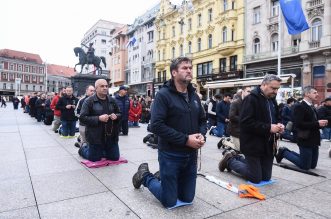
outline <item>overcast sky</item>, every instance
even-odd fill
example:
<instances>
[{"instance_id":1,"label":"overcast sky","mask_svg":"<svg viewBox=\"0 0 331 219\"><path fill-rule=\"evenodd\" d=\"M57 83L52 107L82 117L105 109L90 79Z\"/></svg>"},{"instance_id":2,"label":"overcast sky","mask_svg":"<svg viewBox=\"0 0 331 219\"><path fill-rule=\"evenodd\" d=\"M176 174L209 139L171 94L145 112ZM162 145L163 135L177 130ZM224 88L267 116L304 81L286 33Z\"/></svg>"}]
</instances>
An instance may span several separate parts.
<instances>
[{"instance_id":1,"label":"overcast sky","mask_svg":"<svg viewBox=\"0 0 331 219\"><path fill-rule=\"evenodd\" d=\"M10 49L39 54L43 60L49 63L69 66L73 67L78 61L73 52L73 48L79 46L82 39L86 31L96 23L100 19L112 21L125 24L129 24L133 23L134 19L142 14L157 4L161 0L80 0L76 1L72 0L1 0L0 13L0 49ZM172 3L179 4L181 0L173 0Z\"/></svg>"}]
</instances>

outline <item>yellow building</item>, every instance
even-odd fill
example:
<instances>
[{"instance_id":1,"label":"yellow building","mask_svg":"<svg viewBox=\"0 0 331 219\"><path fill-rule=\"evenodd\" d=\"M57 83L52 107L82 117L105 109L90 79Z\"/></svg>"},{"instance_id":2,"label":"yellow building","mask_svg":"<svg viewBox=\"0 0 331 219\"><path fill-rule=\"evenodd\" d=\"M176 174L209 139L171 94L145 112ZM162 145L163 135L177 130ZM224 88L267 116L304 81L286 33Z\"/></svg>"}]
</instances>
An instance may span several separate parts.
<instances>
[{"instance_id":1,"label":"yellow building","mask_svg":"<svg viewBox=\"0 0 331 219\"><path fill-rule=\"evenodd\" d=\"M193 83L197 83L197 89L201 94L206 95L206 90L202 88L206 81L224 80L244 77L243 76L244 38L244 0L198 0L186 1L180 6L172 5L169 0L161 0L160 11L155 21L157 42L156 47L156 73L154 82L154 86L157 92L159 87L165 80L170 79L170 62L173 58L184 55L193 59L193 74L194 78ZM216 91L220 93L225 91Z\"/></svg>"}]
</instances>

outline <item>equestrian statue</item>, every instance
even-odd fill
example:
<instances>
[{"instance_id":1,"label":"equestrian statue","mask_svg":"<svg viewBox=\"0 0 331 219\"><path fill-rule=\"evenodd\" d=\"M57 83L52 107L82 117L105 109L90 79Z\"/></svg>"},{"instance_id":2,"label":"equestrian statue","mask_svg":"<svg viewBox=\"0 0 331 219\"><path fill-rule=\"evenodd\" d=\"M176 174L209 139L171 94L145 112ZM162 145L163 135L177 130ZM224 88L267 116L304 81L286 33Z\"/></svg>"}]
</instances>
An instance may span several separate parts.
<instances>
[{"instance_id":1,"label":"equestrian statue","mask_svg":"<svg viewBox=\"0 0 331 219\"><path fill-rule=\"evenodd\" d=\"M94 55L95 48L94 50L93 45L93 43L89 43L89 47L85 46L87 45L81 44L81 45L87 48L87 53L80 47L75 47L74 50L75 55L79 57L79 63L76 64L74 69L76 72L76 67L77 65L81 65L81 69L80 73L82 73L82 68L83 70L84 65L88 65L93 64L95 68L95 70L101 70L102 73L102 69L100 65L101 62L101 60L104 65L106 68L106 62L105 57L101 56L99 57Z\"/></svg>"}]
</instances>

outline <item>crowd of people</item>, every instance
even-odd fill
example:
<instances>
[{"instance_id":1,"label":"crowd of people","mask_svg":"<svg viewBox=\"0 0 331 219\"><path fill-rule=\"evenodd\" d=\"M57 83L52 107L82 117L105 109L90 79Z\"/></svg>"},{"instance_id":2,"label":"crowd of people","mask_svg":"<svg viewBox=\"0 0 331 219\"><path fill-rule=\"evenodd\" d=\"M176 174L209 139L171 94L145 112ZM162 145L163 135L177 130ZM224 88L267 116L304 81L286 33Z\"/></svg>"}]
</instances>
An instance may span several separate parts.
<instances>
[{"instance_id":1,"label":"crowd of people","mask_svg":"<svg viewBox=\"0 0 331 219\"><path fill-rule=\"evenodd\" d=\"M277 75L266 75L259 87L243 87L234 95L227 93L223 95L217 94L205 103L201 102L201 97L191 83L193 76L191 59L184 57L180 57L173 60L170 67L171 79L164 84L153 101L150 97L140 96L129 96L127 86L120 86L118 92L113 96L108 94L108 84L106 80L102 79L97 80L94 85L87 86L85 95L79 98L74 96L73 88L69 86L55 94L35 93L25 96L21 101L24 112L29 114L39 122L51 120L53 131L60 133L63 138L74 138L76 131L80 133L78 140L75 144L81 157L94 162L105 158L116 162L120 158L119 135L127 136L131 127L139 127L139 123L149 123L150 131L158 137L158 151L159 171L154 174L149 171L148 163L142 163L132 178L133 187L138 189L143 185L166 207L175 206L178 201L189 203L194 199L196 186L198 150L205 145L208 128L210 135L221 137L220 143L225 149L218 165L220 171L235 172L253 183L270 180L272 175L273 160L279 163L285 158L303 170L313 169L317 167L321 138L331 141L331 98L326 98L319 107L313 106L318 97L318 92L311 86L303 87L303 98L298 100L290 97L284 105L276 103L276 96L282 80ZM299 154L285 147L278 147L279 138L296 143L299 148ZM79 123L79 128L75 127L78 119Z\"/></svg>"}]
</instances>

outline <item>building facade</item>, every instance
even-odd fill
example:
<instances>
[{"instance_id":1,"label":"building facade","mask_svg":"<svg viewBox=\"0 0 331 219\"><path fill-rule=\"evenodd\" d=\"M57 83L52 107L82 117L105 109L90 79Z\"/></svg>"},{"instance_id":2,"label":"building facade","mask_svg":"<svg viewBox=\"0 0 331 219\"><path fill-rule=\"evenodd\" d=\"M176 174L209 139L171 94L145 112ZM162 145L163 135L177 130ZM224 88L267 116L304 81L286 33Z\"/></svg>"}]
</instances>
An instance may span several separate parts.
<instances>
[{"instance_id":1,"label":"building facade","mask_svg":"<svg viewBox=\"0 0 331 219\"><path fill-rule=\"evenodd\" d=\"M214 0L203 1L199 0L185 1L179 6L172 5L170 1L165 0L161 2L160 11L155 22L157 29L157 54L155 84L155 90L166 80L170 78L170 71L169 67L171 60L176 57L185 55L193 59L193 74L194 78L193 82L197 84L198 91L206 96L206 91L202 86L208 81L213 81L239 78L243 78L243 61L245 44L244 43L244 6L243 1L227 0L218 1ZM225 92L219 90L215 92Z\"/></svg>"},{"instance_id":2,"label":"building facade","mask_svg":"<svg viewBox=\"0 0 331 219\"><path fill-rule=\"evenodd\" d=\"M140 17L136 18L133 24L129 26L127 35L130 40L128 44L128 63L126 72L127 76L127 83L134 92L141 95L146 95L151 96L153 92L153 83L155 64L154 60L155 52L155 38L154 40L155 31L154 20L159 11L159 4L149 10Z\"/></svg>"},{"instance_id":3,"label":"building facade","mask_svg":"<svg viewBox=\"0 0 331 219\"><path fill-rule=\"evenodd\" d=\"M331 46L331 2L323 0L302 0L302 7L310 28L298 35L289 35L285 24L282 17L281 29L281 33L279 33L278 21L278 17L280 10L278 0L252 0L250 1L246 0L246 15L245 35L246 51L244 63L245 63L245 77L252 78L269 74L277 74L277 56L279 48L281 48L281 74L295 74L294 87L300 93L301 87L309 85L315 86L320 93L320 99L330 95L331 81L331 66L330 62ZM290 83L283 85L285 93L287 88L291 86ZM279 35L281 38L281 45L279 45Z\"/></svg>"},{"instance_id":4,"label":"building facade","mask_svg":"<svg viewBox=\"0 0 331 219\"><path fill-rule=\"evenodd\" d=\"M122 27L118 28L117 29L114 33L112 38L110 42L111 44L111 54L109 58L109 63L110 75L111 83L113 83L115 88L116 87L125 84L125 77L126 79L125 70L127 62L127 48L126 46L128 41L127 37L127 33L128 25L123 25Z\"/></svg>"},{"instance_id":5,"label":"building facade","mask_svg":"<svg viewBox=\"0 0 331 219\"><path fill-rule=\"evenodd\" d=\"M59 65L51 64L47 64L47 91L50 92L58 92L63 88L68 87L66 86L71 86L71 81L70 77L74 76L75 74L74 69L69 67Z\"/></svg>"},{"instance_id":6,"label":"building facade","mask_svg":"<svg viewBox=\"0 0 331 219\"><path fill-rule=\"evenodd\" d=\"M1 74L0 81L0 95L10 97L29 94L33 92L45 92L45 81L46 77L45 70L45 65L39 55L25 52L12 50L8 49L2 49L0 52L0 70Z\"/></svg>"},{"instance_id":7,"label":"building facade","mask_svg":"<svg viewBox=\"0 0 331 219\"><path fill-rule=\"evenodd\" d=\"M115 32L117 28L119 28L123 26L123 24L121 24L109 21L104 20L100 20L90 28L84 35L83 39L81 41L82 47L87 53L87 47L88 49L90 43L93 43L93 48L95 49L95 53L94 54L99 57L104 57L107 61L109 57L109 53L111 49L111 45L110 41L114 32ZM95 70L93 65L86 65L84 68L82 73L86 74L94 72ZM109 72L106 65L105 67L104 64L100 64L103 70L103 74L105 70L107 75L109 75Z\"/></svg>"}]
</instances>

